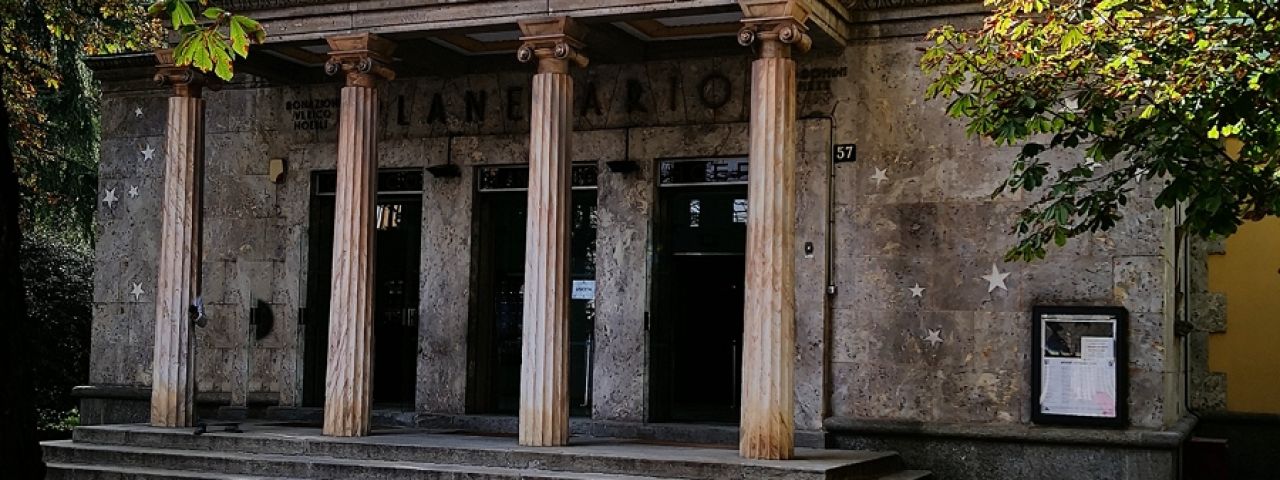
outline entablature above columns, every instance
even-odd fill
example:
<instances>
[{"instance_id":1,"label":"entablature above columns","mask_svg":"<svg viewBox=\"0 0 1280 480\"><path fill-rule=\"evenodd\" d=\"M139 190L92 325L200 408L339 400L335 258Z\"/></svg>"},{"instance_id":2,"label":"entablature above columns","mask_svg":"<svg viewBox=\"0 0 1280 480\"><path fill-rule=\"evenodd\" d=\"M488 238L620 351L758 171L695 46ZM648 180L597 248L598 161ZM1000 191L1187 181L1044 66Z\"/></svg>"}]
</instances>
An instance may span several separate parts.
<instances>
[{"instance_id":1,"label":"entablature above columns","mask_svg":"<svg viewBox=\"0 0 1280 480\"><path fill-rule=\"evenodd\" d=\"M227 7L262 21L268 33L267 44L254 47L252 56L237 62L236 71L273 84L325 83L324 67L329 61L325 40L335 36L370 33L398 43L403 54L395 60L394 68L400 77L455 75L483 70L514 70L512 56L522 45L519 22L551 16L569 16L592 34L592 63L605 64L732 54L732 37L738 35L743 15L740 0L552 0L546 3L521 0L435 2L414 0L229 0ZM808 37L816 50L835 49L857 39L919 35L944 22L960 21L971 23L985 11L981 3L958 0L802 0ZM148 68L152 54L91 57L88 62L100 79L113 81L111 88L146 89L155 70ZM391 68L389 59L370 66Z\"/></svg>"},{"instance_id":2,"label":"entablature above columns","mask_svg":"<svg viewBox=\"0 0 1280 480\"><path fill-rule=\"evenodd\" d=\"M520 0L493 1L425 2L410 0L393 0L336 2L324 0L244 0L230 2L233 11L237 5L264 23L268 36L268 43L315 41L339 33L367 31L385 35L427 33L455 34L461 31L490 29L496 26L510 26L522 20L550 16L572 16L583 24L614 23L635 20L649 20L731 12L738 11L738 2L734 0L691 0L675 2L667 0L552 0L548 2L532 2ZM840 0L812 0L813 24L836 44L843 45L848 37L848 24L852 17L848 8Z\"/></svg>"}]
</instances>

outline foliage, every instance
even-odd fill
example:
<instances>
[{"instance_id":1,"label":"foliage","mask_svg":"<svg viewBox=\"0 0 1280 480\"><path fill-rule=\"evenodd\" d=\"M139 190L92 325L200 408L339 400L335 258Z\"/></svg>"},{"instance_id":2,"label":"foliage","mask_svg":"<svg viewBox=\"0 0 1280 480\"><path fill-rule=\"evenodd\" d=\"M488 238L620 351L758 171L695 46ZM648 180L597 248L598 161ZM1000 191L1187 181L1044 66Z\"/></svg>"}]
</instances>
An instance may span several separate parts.
<instances>
[{"instance_id":1,"label":"foliage","mask_svg":"<svg viewBox=\"0 0 1280 480\"><path fill-rule=\"evenodd\" d=\"M13 119L7 135L13 143L22 201L22 225L51 228L85 241L92 240L92 222L97 200L98 92L90 73L80 59L84 55L147 51L160 45L165 25L171 25L181 36L175 51L177 61L230 80L234 56L247 57L249 44L263 42L266 33L255 20L202 3L202 20L196 20L189 3L177 0L160 0L146 9L139 2L128 0L0 0L0 86ZM166 16L165 23L147 16Z\"/></svg>"},{"instance_id":2,"label":"foliage","mask_svg":"<svg viewBox=\"0 0 1280 480\"><path fill-rule=\"evenodd\" d=\"M21 163L19 175L25 180L22 185L22 209L27 214L27 225L61 233L66 238L90 243L94 236L93 225L97 199L97 170L99 143L98 91L91 73L75 52L79 49L73 42L63 42L61 49L73 53L58 56L57 61L62 82L60 88L42 91L36 98L37 108L46 114L42 128L47 144L57 147L49 150L50 156L44 157L33 151L26 152L26 157L40 160Z\"/></svg>"},{"instance_id":3,"label":"foliage","mask_svg":"<svg viewBox=\"0 0 1280 480\"><path fill-rule=\"evenodd\" d=\"M11 114L4 139L13 143L25 226L41 224L84 239L91 238L91 223L96 201L97 116L96 109L96 92L89 74L79 59L81 53L98 54L139 50L154 45L159 38L159 23L145 21L143 7L130 0L0 0L0 91Z\"/></svg>"},{"instance_id":4,"label":"foliage","mask_svg":"<svg viewBox=\"0 0 1280 480\"><path fill-rule=\"evenodd\" d=\"M184 0L158 0L148 8L148 13L154 16L168 18L168 22L181 38L174 49L175 63L180 66L190 65L204 72L212 71L222 80L230 80L233 75L233 62L236 57L247 58L250 43L261 43L265 40L266 32L257 21L245 16L237 15L216 6L209 5L208 0L198 0L202 9L201 16L206 20L198 20L188 2Z\"/></svg>"},{"instance_id":5,"label":"foliage","mask_svg":"<svg viewBox=\"0 0 1280 480\"><path fill-rule=\"evenodd\" d=\"M934 76L925 96L950 99L949 115L967 120L967 133L992 138L998 145L1022 145L1006 183L997 190L1042 190L1042 196L1023 211L1014 228L1020 242L1006 254L1011 259L1041 259L1049 242L1063 245L1069 237L1112 228L1140 185L1149 184L1159 192L1154 201L1158 207L1186 208L1179 232L1206 236L1231 234L1244 221L1280 213L1280 110L1276 109L1280 87L1280 5L1274 0L987 0L993 10L979 29L964 30L948 25L929 34L934 43L922 56L922 68ZM1063 150L1079 160L1068 166L1051 166L1047 153Z\"/></svg>"},{"instance_id":6,"label":"foliage","mask_svg":"<svg viewBox=\"0 0 1280 480\"><path fill-rule=\"evenodd\" d=\"M80 242L70 241L43 231L28 231L24 236L21 259L21 268L24 280L30 336L29 348L34 372L34 403L38 411L48 411L61 416L76 405L70 394L72 387L87 383L92 319L93 273L93 251Z\"/></svg>"},{"instance_id":7,"label":"foliage","mask_svg":"<svg viewBox=\"0 0 1280 480\"><path fill-rule=\"evenodd\" d=\"M59 410L41 409L37 410L37 424L40 431L45 432L47 437L49 433L56 432L67 434L80 424L78 409L73 408L63 411Z\"/></svg>"}]
</instances>

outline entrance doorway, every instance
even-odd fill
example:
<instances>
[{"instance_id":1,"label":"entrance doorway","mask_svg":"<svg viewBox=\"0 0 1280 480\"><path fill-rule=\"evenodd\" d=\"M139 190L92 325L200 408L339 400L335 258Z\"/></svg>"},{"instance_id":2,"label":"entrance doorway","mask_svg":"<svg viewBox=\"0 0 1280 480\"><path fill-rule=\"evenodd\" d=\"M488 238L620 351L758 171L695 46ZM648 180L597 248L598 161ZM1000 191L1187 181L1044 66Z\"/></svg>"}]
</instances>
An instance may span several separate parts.
<instances>
[{"instance_id":1,"label":"entrance doorway","mask_svg":"<svg viewBox=\"0 0 1280 480\"><path fill-rule=\"evenodd\" d=\"M528 168L523 166L482 167L477 172L477 188L474 222L474 250L476 286L470 330L468 384L468 410L473 413L518 414L522 348L524 269L526 241ZM573 165L570 228L570 271L572 282L570 306L569 396L571 416L590 415L591 361L593 350L596 227L596 165Z\"/></svg>"},{"instance_id":2,"label":"entrance doorway","mask_svg":"<svg viewBox=\"0 0 1280 480\"><path fill-rule=\"evenodd\" d=\"M739 415L747 205L747 161L743 158L663 161L660 165L658 217L655 232L655 266L651 334L653 421L737 423Z\"/></svg>"},{"instance_id":3,"label":"entrance doorway","mask_svg":"<svg viewBox=\"0 0 1280 480\"><path fill-rule=\"evenodd\" d=\"M421 171L384 171L379 173L375 225L375 248L372 400L375 408L412 410L415 395L418 330L419 278L423 175ZM320 172L313 175L310 220L308 294L303 320L304 350L304 406L323 406L328 344L329 308L332 268L332 250L336 173Z\"/></svg>"}]
</instances>

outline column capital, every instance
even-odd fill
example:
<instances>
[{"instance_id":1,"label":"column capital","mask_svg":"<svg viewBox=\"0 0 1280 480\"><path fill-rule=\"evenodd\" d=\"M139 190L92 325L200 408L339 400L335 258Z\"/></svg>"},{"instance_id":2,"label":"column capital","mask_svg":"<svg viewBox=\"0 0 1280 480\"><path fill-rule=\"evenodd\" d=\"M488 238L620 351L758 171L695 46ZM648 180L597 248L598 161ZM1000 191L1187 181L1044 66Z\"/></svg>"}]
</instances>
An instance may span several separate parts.
<instances>
[{"instance_id":1,"label":"column capital","mask_svg":"<svg viewBox=\"0 0 1280 480\"><path fill-rule=\"evenodd\" d=\"M325 65L326 74L335 75L341 72L346 75L346 86L374 87L379 79L390 80L395 79L395 73L389 66L391 62L391 55L396 45L392 42L376 35L367 33L341 35L325 38L330 47L329 58Z\"/></svg>"},{"instance_id":2,"label":"column capital","mask_svg":"<svg viewBox=\"0 0 1280 480\"><path fill-rule=\"evenodd\" d=\"M739 31L738 40L741 45L748 46L760 41L760 57L790 57L793 48L802 53L809 51L812 41L807 32L806 22L810 13L808 6L800 0L740 0L739 4L744 14L742 21L744 25Z\"/></svg>"},{"instance_id":3,"label":"column capital","mask_svg":"<svg viewBox=\"0 0 1280 480\"><path fill-rule=\"evenodd\" d=\"M588 59L580 52L585 46L582 40L587 32L569 17L551 17L539 19L518 21L522 34L520 39L523 43L516 54L520 62L530 62L536 58L538 62L537 73L568 73L570 62L581 68L587 67Z\"/></svg>"},{"instance_id":4,"label":"column capital","mask_svg":"<svg viewBox=\"0 0 1280 480\"><path fill-rule=\"evenodd\" d=\"M216 79L210 77L190 66L177 66L174 59L174 51L170 49L156 49L155 54L157 61L157 72L152 79L160 86L172 86L174 90L174 96L200 98L202 87L209 86L215 89L218 84Z\"/></svg>"}]
</instances>

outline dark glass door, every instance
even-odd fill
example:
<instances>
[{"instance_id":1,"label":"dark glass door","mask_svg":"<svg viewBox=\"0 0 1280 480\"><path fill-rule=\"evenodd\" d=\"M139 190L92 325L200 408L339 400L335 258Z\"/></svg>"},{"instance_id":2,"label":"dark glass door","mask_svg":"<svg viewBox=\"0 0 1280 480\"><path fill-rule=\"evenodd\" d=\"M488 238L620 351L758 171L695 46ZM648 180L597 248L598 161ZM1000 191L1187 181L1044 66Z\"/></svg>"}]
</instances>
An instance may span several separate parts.
<instances>
[{"instance_id":1,"label":"dark glass door","mask_svg":"<svg viewBox=\"0 0 1280 480\"><path fill-rule=\"evenodd\" d=\"M416 380L421 222L422 214L421 171L389 171L379 173L377 205L375 212L375 248L372 400L376 408L412 410ZM319 172L314 177L311 203L308 295L303 317L304 350L303 403L308 406L323 406L324 402L331 283L335 180L333 172Z\"/></svg>"},{"instance_id":2,"label":"dark glass door","mask_svg":"<svg viewBox=\"0 0 1280 480\"><path fill-rule=\"evenodd\" d=\"M420 248L422 209L421 195L411 196L379 196L376 217L376 228L373 373L372 400L375 408L412 410L414 401L418 343L418 324Z\"/></svg>"},{"instance_id":3,"label":"dark glass door","mask_svg":"<svg viewBox=\"0 0 1280 480\"><path fill-rule=\"evenodd\" d=\"M651 329L653 421L737 423L739 414L741 351L743 324L743 286L745 270L746 186L736 184L724 185L708 184L659 188L660 209L657 225L653 315Z\"/></svg>"},{"instance_id":4,"label":"dark glass door","mask_svg":"<svg viewBox=\"0 0 1280 480\"><path fill-rule=\"evenodd\" d=\"M523 189L509 188L487 191L477 192L475 223L476 292L471 329L471 355L468 395L469 410L476 413L518 414L523 317L523 299L527 194ZM569 394L571 415L590 415L590 368L594 322L595 239L596 233L596 191L588 189L577 189L572 192L571 220L571 275L574 285L570 303L570 328Z\"/></svg>"}]
</instances>

